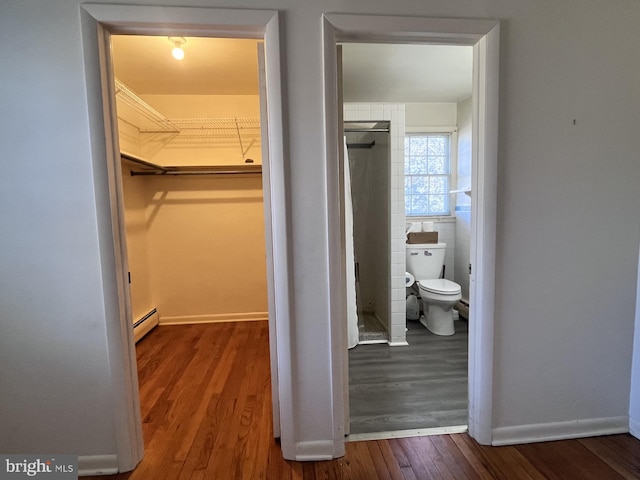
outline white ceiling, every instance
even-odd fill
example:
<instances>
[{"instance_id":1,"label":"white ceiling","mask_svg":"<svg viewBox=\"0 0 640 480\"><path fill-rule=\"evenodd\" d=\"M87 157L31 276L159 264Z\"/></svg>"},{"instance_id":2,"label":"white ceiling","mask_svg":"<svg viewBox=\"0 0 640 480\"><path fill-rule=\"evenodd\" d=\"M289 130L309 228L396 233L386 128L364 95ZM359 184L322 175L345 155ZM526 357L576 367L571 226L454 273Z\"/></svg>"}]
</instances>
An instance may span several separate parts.
<instances>
[{"instance_id":1,"label":"white ceiling","mask_svg":"<svg viewBox=\"0 0 640 480\"><path fill-rule=\"evenodd\" d=\"M403 103L458 102L471 96L473 51L471 46L407 45L383 44L355 44L351 43L342 45L343 55L343 78L344 102L398 102Z\"/></svg>"},{"instance_id":2,"label":"white ceiling","mask_svg":"<svg viewBox=\"0 0 640 480\"><path fill-rule=\"evenodd\" d=\"M167 37L114 35L112 41L115 75L137 94L254 95L258 94L257 40L187 37L184 45L185 57L181 62L170 56L173 45ZM472 71L472 47L455 46L372 44L343 44L343 59L344 102L396 102L409 103L432 102L458 102L471 96Z\"/></svg>"}]
</instances>

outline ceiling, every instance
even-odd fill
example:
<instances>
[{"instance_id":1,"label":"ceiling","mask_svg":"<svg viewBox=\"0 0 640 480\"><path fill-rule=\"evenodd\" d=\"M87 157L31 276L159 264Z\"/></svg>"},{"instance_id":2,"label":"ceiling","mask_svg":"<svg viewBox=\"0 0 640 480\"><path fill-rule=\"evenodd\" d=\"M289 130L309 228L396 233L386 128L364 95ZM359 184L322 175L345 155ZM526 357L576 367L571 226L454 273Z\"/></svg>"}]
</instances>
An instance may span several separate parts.
<instances>
[{"instance_id":1,"label":"ceiling","mask_svg":"<svg viewBox=\"0 0 640 480\"><path fill-rule=\"evenodd\" d=\"M114 35L112 39L114 69L116 77L138 94L254 95L258 93L257 40L187 37L183 49L186 57L180 62L171 57L172 43L165 36L148 36ZM344 102L399 102L403 103L456 102L466 99L471 95L472 71L472 47L457 46L372 44L343 44L343 70Z\"/></svg>"},{"instance_id":2,"label":"ceiling","mask_svg":"<svg viewBox=\"0 0 640 480\"><path fill-rule=\"evenodd\" d=\"M410 45L382 44L356 44L351 43L342 45L344 98L348 102L393 102L406 103L459 102L471 96L473 51L471 46Z\"/></svg>"},{"instance_id":3,"label":"ceiling","mask_svg":"<svg viewBox=\"0 0 640 480\"><path fill-rule=\"evenodd\" d=\"M174 59L171 54L174 45L164 36L113 35L112 40L112 47L115 76L138 94L252 95L258 95L258 73L257 40L245 39L207 38L187 37L183 49L185 53L184 59L180 61Z\"/></svg>"}]
</instances>

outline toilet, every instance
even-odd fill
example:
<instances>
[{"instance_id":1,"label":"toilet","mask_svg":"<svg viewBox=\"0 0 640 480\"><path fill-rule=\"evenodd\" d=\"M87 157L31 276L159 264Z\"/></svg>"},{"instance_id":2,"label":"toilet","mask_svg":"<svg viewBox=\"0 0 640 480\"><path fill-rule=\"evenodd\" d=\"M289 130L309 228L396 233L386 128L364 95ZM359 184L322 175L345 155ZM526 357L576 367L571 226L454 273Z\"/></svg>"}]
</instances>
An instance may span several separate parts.
<instances>
[{"instance_id":1,"label":"toilet","mask_svg":"<svg viewBox=\"0 0 640 480\"><path fill-rule=\"evenodd\" d=\"M440 277L443 265L446 248L446 243L439 243L435 244L406 244L406 268L408 273L412 275L417 283L425 314L420 318L420 322L431 332L437 335L449 336L455 334L453 311L453 307L461 298L461 287L456 283Z\"/></svg>"}]
</instances>

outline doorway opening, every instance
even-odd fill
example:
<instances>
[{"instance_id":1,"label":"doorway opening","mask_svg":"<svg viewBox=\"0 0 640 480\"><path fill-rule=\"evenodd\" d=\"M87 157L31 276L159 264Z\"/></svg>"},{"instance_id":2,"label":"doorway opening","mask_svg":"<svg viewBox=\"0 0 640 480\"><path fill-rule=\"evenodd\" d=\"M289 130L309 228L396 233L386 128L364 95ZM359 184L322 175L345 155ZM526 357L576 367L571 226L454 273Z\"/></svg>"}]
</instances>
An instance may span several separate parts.
<instances>
[{"instance_id":1,"label":"doorway opening","mask_svg":"<svg viewBox=\"0 0 640 480\"><path fill-rule=\"evenodd\" d=\"M262 160L258 66L258 41L251 39L112 35L112 44L119 141L122 163L122 184L132 310L135 336L138 341L155 324L171 325L240 320L266 320L268 316L265 252L264 212L262 198ZM178 61L170 54L177 37L187 57Z\"/></svg>"},{"instance_id":2,"label":"doorway opening","mask_svg":"<svg viewBox=\"0 0 640 480\"><path fill-rule=\"evenodd\" d=\"M280 397L281 387L287 387L288 377L280 384L276 367L278 356L290 354L285 338L287 326L278 323L279 318L288 318L289 305L287 237L281 80L278 14L274 11L239 10L208 8L176 8L92 4L82 6L83 39L93 163L98 191L97 206L101 244L101 260L104 270L106 307L108 311L107 327L114 395L117 448L116 455L101 467L100 471L127 471L133 469L143 456L141 420L133 333L131 299L129 294L124 209L121 183L122 174L116 110L115 87L111 54L111 35L175 35L199 37L241 38L264 40L264 58L260 60L260 71L265 79L259 96L269 101L260 105L265 243L267 269L269 352L272 389L273 435L280 438L282 451L292 449L291 421L287 418L280 419L280 408L286 408L291 399L287 396Z\"/></svg>"},{"instance_id":3,"label":"doorway opening","mask_svg":"<svg viewBox=\"0 0 640 480\"><path fill-rule=\"evenodd\" d=\"M333 166L328 155L327 178L330 194L338 199L335 204L330 201L330 210L337 213L330 224L334 245L345 245L344 205L344 154L340 144L343 136L343 100L341 90L341 54L336 47L342 43L374 43L398 45L466 45L473 48L473 72L471 109L472 129L472 176L469 191L471 199L470 260L473 269L470 279L469 295L472 308L469 318L468 387L468 426L470 435L482 444L491 443L491 396L493 361L492 352L495 261L495 229L497 162L497 126L499 27L498 21L363 16L332 14L324 18L324 43L327 152L335 152L339 161ZM342 367L342 389L344 412L343 424L347 432L350 424L347 337L347 323L335 320L335 342L343 345L342 352L335 357ZM331 262L333 280L345 288L348 269L345 259L335 256ZM348 307L346 294L336 298L332 307L338 319L346 318ZM405 271L392 272L391 279L404 281ZM396 265L405 268L397 254ZM405 302L403 295L395 301ZM396 233L405 232L401 227Z\"/></svg>"},{"instance_id":4,"label":"doorway opening","mask_svg":"<svg viewBox=\"0 0 640 480\"><path fill-rule=\"evenodd\" d=\"M128 273L129 298L135 341L143 340L136 348L145 444L153 445L160 430L183 432L185 442L197 445L199 436L212 434L197 412L206 406L211 415L225 406L207 394L211 389L227 388L224 379L223 359L231 359L239 344L249 345L255 335L250 326L231 326L247 321L261 321L260 341L244 353L264 366L266 321L269 317L265 231L265 210L263 202L262 158L267 146L262 144L261 105L259 65L262 43L257 39L111 35L118 141L121 160L121 182L116 186L122 193L125 253L123 264ZM168 365L160 363L156 353L160 349L172 357ZM185 57L173 58L171 51L178 43ZM212 375L194 383L190 381L209 371ZM193 403L194 391L201 391L202 398ZM234 410L230 416L239 419L244 414ZM218 338L239 335L220 344Z\"/></svg>"},{"instance_id":5,"label":"doorway opening","mask_svg":"<svg viewBox=\"0 0 640 480\"><path fill-rule=\"evenodd\" d=\"M444 336L433 333L425 326L428 306L420 297L416 282L428 280L421 277L408 285L397 281L413 267L404 265L405 253L406 231L429 231L430 238L419 243L430 244L447 253L430 257L440 259L432 269L434 277L446 279L457 288L455 299L469 303L469 270L455 267L469 264L470 197L454 193L460 189L471 190L471 110L473 51L471 46L341 43L344 129L347 147L343 167L351 180L345 191L345 215L349 216L349 199L352 205L358 306L359 343L349 353L350 438L365 434L413 430L422 432L439 428L466 429L468 415L467 404L467 314L460 316L455 300L449 305L453 335ZM408 316L403 301L405 297L415 303ZM386 136L378 127L388 118ZM363 129L364 121L370 121L373 128Z\"/></svg>"}]
</instances>

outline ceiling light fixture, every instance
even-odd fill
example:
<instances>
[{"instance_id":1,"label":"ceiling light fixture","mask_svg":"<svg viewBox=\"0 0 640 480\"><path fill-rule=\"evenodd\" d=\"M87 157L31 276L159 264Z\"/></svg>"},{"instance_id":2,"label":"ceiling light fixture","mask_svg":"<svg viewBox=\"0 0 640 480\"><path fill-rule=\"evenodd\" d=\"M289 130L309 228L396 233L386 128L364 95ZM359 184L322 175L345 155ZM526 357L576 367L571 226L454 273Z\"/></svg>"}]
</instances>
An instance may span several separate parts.
<instances>
[{"instance_id":1,"label":"ceiling light fixture","mask_svg":"<svg viewBox=\"0 0 640 480\"><path fill-rule=\"evenodd\" d=\"M183 37L168 37L169 41L173 44L174 47L172 51L172 56L177 60L182 60L184 57L184 51L181 46L186 43L186 39Z\"/></svg>"}]
</instances>

